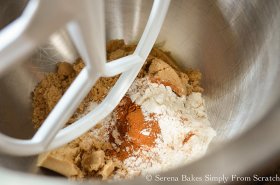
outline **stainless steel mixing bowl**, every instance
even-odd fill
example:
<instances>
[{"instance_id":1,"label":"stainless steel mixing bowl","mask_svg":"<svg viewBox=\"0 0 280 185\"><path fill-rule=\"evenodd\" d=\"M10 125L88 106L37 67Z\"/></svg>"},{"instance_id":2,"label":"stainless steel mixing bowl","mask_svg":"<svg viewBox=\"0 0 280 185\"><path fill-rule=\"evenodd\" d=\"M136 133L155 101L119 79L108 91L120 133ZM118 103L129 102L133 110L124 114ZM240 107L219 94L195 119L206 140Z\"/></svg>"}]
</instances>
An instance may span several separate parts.
<instances>
[{"instance_id":1,"label":"stainless steel mixing bowl","mask_svg":"<svg viewBox=\"0 0 280 185\"><path fill-rule=\"evenodd\" d=\"M260 167L279 156L280 146L279 126L280 114L280 106L279 102L280 88L279 78L280 74L280 1L276 0L214 0L210 1L202 0L173 0L158 40L167 50L171 51L182 68L192 67L201 69L203 76L203 83L209 118L218 134L205 157L188 165L160 174L162 176L178 176L186 174L202 177L207 174L214 176L229 176L233 174L244 175L261 169ZM54 70L56 62L66 60L72 62L78 55L66 33L63 29L53 35L45 44L38 48L30 58L21 59L27 61L11 70L0 79L0 131L9 135L20 138L29 138L34 132L31 122L31 92L46 72ZM151 0L106 0L106 33L107 39L123 38L128 42L136 42L143 30L152 4ZM59 184L74 183L61 178L50 176L42 176L42 174L51 174L34 167L36 157L15 157L0 155L0 184ZM0 4L0 24L1 28L19 16L26 3L24 0L2 0ZM141 177L127 183L144 184L149 182ZM163 183L154 181L152 183ZM206 182L209 184L217 182Z\"/></svg>"}]
</instances>

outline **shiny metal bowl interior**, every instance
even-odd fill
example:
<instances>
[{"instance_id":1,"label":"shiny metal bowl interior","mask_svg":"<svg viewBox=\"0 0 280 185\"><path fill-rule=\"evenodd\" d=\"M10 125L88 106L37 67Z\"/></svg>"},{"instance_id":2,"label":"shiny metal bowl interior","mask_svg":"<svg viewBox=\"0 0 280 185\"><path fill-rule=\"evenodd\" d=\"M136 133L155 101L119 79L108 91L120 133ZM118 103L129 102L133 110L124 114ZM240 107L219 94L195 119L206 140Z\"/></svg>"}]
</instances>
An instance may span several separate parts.
<instances>
[{"instance_id":1,"label":"shiny metal bowl interior","mask_svg":"<svg viewBox=\"0 0 280 185\"><path fill-rule=\"evenodd\" d=\"M280 1L244 0L215 0L211 1L199 0L173 0L166 19L157 42L170 51L183 69L190 67L200 69L203 74L203 85L205 89L204 95L206 100L208 114L213 126L218 134L209 151L215 152L216 148L224 147L227 142L237 146L236 155L245 148L238 141L240 134L249 132L263 117L265 122L272 121L268 115L277 103L279 97L280 87L278 80L280 75L280 21ZM38 48L30 58L24 59L24 63L11 70L0 79L0 131L9 135L20 138L29 138L34 132L31 122L31 93L35 86L43 77L45 73L54 70L57 62L62 61L73 62L78 54L63 28L49 38L42 46ZM106 0L106 40L124 38L127 43L136 42L143 30L151 8L152 1L146 0ZM34 166L34 157L12 157L0 154L0 171L5 169L27 173L47 174ZM1 28L19 16L27 1L9 0L0 0L0 24ZM192 170L202 164L198 162L192 164ZM189 168L186 167L181 168L180 173ZM220 154L223 157L223 150L219 150ZM169 174L177 174L175 170ZM9 172L9 176L13 177L13 173ZM201 160L207 160L208 155ZM234 168L242 168L241 165Z\"/></svg>"}]
</instances>

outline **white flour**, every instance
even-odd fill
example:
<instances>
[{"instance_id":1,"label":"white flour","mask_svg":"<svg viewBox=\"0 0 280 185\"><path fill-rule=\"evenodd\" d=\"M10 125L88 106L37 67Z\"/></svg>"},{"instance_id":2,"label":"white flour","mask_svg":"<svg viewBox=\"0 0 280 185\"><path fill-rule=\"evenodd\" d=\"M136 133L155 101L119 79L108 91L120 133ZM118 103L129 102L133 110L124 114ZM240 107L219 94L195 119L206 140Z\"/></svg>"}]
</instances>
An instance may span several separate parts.
<instances>
[{"instance_id":1,"label":"white flour","mask_svg":"<svg viewBox=\"0 0 280 185\"><path fill-rule=\"evenodd\" d=\"M151 113L156 113L155 119L158 121L161 131L156 140L156 144L154 148L147 150L143 150L125 160L124 164L127 169L130 176L137 174L155 173L161 171L167 170L189 162L199 157L205 153L210 142L216 133L211 127L205 111L205 105L200 93L193 93L186 97L186 96L179 97L174 93L170 87L150 82L146 77L135 81L128 92L128 94L135 103L141 106L143 112L146 119L152 119L147 116ZM144 129L140 133L144 135L149 135L151 131Z\"/></svg>"}]
</instances>

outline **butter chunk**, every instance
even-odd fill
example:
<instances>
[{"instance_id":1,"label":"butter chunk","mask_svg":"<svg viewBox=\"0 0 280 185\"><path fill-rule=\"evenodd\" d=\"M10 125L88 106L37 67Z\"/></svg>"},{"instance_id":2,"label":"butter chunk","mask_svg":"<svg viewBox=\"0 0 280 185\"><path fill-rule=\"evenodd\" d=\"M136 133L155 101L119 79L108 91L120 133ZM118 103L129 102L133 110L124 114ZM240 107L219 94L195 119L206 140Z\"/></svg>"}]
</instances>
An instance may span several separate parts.
<instances>
[{"instance_id":1,"label":"butter chunk","mask_svg":"<svg viewBox=\"0 0 280 185\"><path fill-rule=\"evenodd\" d=\"M90 172L95 171L96 171L101 168L104 164L105 163L104 158L105 158L105 154L103 150L99 150L91 153L84 154L82 158L82 162L81 163L84 169Z\"/></svg>"},{"instance_id":2,"label":"butter chunk","mask_svg":"<svg viewBox=\"0 0 280 185\"><path fill-rule=\"evenodd\" d=\"M157 82L162 84L166 86L170 86L174 92L180 96L185 95L186 91L185 87L182 82L181 79L175 70L169 65L163 61L159 59L154 59L151 64L148 72L151 78L152 82Z\"/></svg>"},{"instance_id":3,"label":"butter chunk","mask_svg":"<svg viewBox=\"0 0 280 185\"><path fill-rule=\"evenodd\" d=\"M116 166L116 164L117 163L113 162L113 160L107 160L106 163L102 169L99 173L102 177L103 180L107 179L113 172Z\"/></svg>"},{"instance_id":4,"label":"butter chunk","mask_svg":"<svg viewBox=\"0 0 280 185\"><path fill-rule=\"evenodd\" d=\"M82 173L78 167L76 166L74 161L76 156L78 152L78 148L71 148L67 146L65 146L54 151L45 153L39 155L37 162L37 166L39 167L43 167L51 170L63 175L67 177L83 177Z\"/></svg>"}]
</instances>

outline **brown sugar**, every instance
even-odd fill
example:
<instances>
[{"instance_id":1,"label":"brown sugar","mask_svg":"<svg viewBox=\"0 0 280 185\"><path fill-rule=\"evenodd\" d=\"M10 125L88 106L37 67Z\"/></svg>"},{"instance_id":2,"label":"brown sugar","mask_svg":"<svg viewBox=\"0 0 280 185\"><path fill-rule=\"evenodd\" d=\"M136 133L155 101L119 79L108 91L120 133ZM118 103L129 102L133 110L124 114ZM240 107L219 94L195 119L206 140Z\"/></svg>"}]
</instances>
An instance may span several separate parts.
<instances>
[{"instance_id":1,"label":"brown sugar","mask_svg":"<svg viewBox=\"0 0 280 185\"><path fill-rule=\"evenodd\" d=\"M80 59L78 59L77 62L70 66L72 68L60 68L65 65L58 64L58 72L48 74L37 86L33 92L33 99L32 104L33 110L32 121L36 128L38 128L68 88L78 74L81 69L82 64ZM93 100L94 101L99 102L107 95L111 87L116 83L117 77L112 77L110 78L100 78L83 101L79 106L75 113L70 119L67 124L69 124L73 122L77 119L78 115L83 113Z\"/></svg>"},{"instance_id":2,"label":"brown sugar","mask_svg":"<svg viewBox=\"0 0 280 185\"><path fill-rule=\"evenodd\" d=\"M117 50L118 49L123 48L125 45L125 43L123 39L117 39L113 40L110 40L107 44L106 48L107 54L109 54Z\"/></svg>"},{"instance_id":3,"label":"brown sugar","mask_svg":"<svg viewBox=\"0 0 280 185\"><path fill-rule=\"evenodd\" d=\"M74 71L74 70L71 64L70 64L66 62L62 62L58 64L57 73L60 75L67 76L71 75Z\"/></svg>"},{"instance_id":4,"label":"brown sugar","mask_svg":"<svg viewBox=\"0 0 280 185\"><path fill-rule=\"evenodd\" d=\"M189 83L188 84L190 85L188 85L192 92L203 92L203 88L201 87L200 82L202 78L202 75L200 71L191 69L189 69L186 71L186 75L187 75L189 79Z\"/></svg>"},{"instance_id":5,"label":"brown sugar","mask_svg":"<svg viewBox=\"0 0 280 185\"><path fill-rule=\"evenodd\" d=\"M32 121L36 129L40 126L50 112L51 111L79 73L84 66L84 65L81 59L77 59L77 60L73 65L66 63L59 63L58 65L57 72L48 74L37 86L33 92L33 96L32 106L33 108ZM99 79L79 106L74 114L67 123L69 124L75 121L80 114L84 113L87 108L91 102L95 101L96 102L100 102L108 93L111 88L115 83L119 77L115 77L106 78L104 77Z\"/></svg>"}]
</instances>

